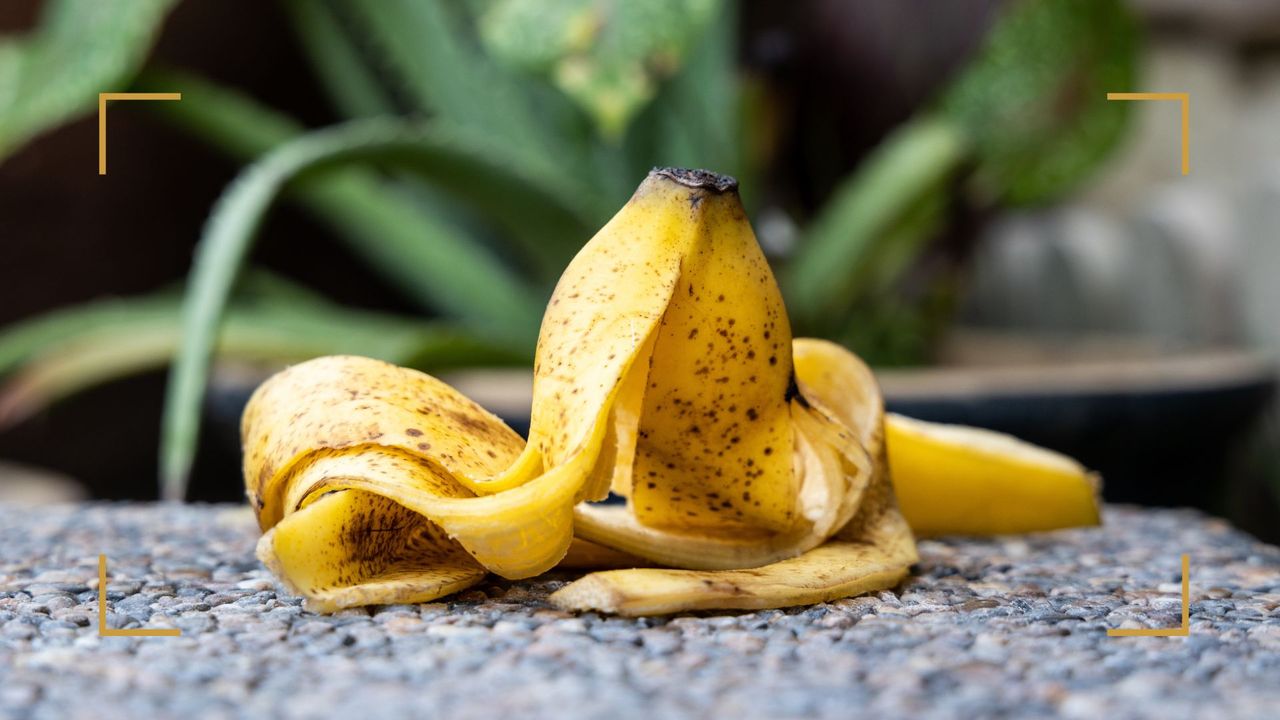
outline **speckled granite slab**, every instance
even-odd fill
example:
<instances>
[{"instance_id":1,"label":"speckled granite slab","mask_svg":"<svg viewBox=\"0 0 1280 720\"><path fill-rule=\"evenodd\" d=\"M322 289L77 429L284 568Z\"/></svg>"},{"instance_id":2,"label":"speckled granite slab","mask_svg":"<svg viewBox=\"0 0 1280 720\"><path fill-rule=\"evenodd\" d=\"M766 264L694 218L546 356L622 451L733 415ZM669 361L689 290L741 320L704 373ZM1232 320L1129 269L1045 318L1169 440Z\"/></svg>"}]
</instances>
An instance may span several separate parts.
<instances>
[{"instance_id":1,"label":"speckled granite slab","mask_svg":"<svg viewBox=\"0 0 1280 720\"><path fill-rule=\"evenodd\" d=\"M176 718L288 716L489 718L540 717L662 718L937 717L1280 717L1280 551L1195 512L1112 508L1104 528L1003 539L924 541L915 577L896 591L799 609L632 620L558 612L545 599L570 576L554 575L523 583L494 582L445 602L319 616L303 612L297 599L283 594L251 555L256 531L243 508L148 505L89 505L35 510L0 506L0 717ZM97 553L110 559L110 627L179 627L181 638L100 638L97 633ZM1187 638L1116 638L1105 635L1109 627L1176 627L1180 621L1180 553L1192 554L1191 633Z\"/></svg>"}]
</instances>

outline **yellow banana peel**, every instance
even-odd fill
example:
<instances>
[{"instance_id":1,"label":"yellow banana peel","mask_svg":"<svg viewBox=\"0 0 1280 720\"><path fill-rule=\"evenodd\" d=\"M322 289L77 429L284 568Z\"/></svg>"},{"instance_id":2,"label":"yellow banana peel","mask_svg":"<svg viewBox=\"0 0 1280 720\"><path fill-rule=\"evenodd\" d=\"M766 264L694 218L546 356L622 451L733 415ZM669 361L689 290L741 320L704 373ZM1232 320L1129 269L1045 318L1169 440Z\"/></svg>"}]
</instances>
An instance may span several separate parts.
<instances>
[{"instance_id":1,"label":"yellow banana peel","mask_svg":"<svg viewBox=\"0 0 1280 720\"><path fill-rule=\"evenodd\" d=\"M1099 478L1070 457L1019 440L1008 435L977 428L926 422L891 414L886 419L889 464L892 470L901 508L914 532L920 536L955 534L983 535L1019 533L1098 524L1101 520L1097 503Z\"/></svg>"},{"instance_id":2,"label":"yellow banana peel","mask_svg":"<svg viewBox=\"0 0 1280 720\"><path fill-rule=\"evenodd\" d=\"M242 423L247 491L263 529L258 555L288 587L319 612L367 604L426 601L475 584L489 571L507 578L530 577L556 566L625 568L590 574L552 595L559 606L635 615L713 608L762 608L811 603L894 586L917 558L911 531L897 507L888 467L920 449L923 464L907 462L909 482L932 488L950 477L929 465L940 444L918 441L904 424L886 449L883 404L870 369L847 350L823 340L793 339L781 295L738 200L735 180L710 173L666 168L653 171L622 210L589 242L566 269L545 312L535 359L531 427L527 443L493 415L434 377L361 357L327 357L294 366L266 381L250 400ZM961 494L981 485L982 457L962 477ZM627 500L623 506L591 504L612 491Z\"/></svg>"}]
</instances>

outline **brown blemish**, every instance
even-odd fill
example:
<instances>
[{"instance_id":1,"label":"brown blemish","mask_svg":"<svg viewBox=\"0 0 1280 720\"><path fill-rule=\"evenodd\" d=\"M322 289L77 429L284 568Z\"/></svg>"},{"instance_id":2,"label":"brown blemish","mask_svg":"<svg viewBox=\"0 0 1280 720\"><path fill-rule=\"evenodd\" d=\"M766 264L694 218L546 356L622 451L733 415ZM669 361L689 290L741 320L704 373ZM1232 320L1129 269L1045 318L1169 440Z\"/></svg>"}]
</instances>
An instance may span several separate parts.
<instances>
[{"instance_id":1,"label":"brown blemish","mask_svg":"<svg viewBox=\"0 0 1280 720\"><path fill-rule=\"evenodd\" d=\"M447 414L455 421L463 427L483 436L490 436L490 426L470 415L454 410L450 410Z\"/></svg>"},{"instance_id":2,"label":"brown blemish","mask_svg":"<svg viewBox=\"0 0 1280 720\"><path fill-rule=\"evenodd\" d=\"M803 407L807 409L810 405L799 389L794 372L793 371L789 378L788 384L784 394L784 402L789 402L794 400Z\"/></svg>"}]
</instances>

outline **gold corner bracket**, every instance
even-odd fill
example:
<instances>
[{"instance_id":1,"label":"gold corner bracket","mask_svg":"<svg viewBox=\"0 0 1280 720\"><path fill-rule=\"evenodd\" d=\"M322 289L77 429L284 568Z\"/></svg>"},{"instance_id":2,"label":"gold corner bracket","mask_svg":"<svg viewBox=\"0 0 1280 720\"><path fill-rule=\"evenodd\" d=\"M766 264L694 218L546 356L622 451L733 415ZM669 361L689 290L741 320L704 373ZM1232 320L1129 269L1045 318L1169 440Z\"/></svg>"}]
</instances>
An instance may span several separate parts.
<instances>
[{"instance_id":1,"label":"gold corner bracket","mask_svg":"<svg viewBox=\"0 0 1280 720\"><path fill-rule=\"evenodd\" d=\"M99 146L99 156L98 175L107 175L107 102L112 101L124 100L129 101L151 100L162 101L172 101L181 100L181 93L109 92L104 92L98 94Z\"/></svg>"},{"instance_id":2,"label":"gold corner bracket","mask_svg":"<svg viewBox=\"0 0 1280 720\"><path fill-rule=\"evenodd\" d=\"M100 554L98 561L99 584L98 589L98 635L104 637L172 637L181 635L181 630L176 628L114 629L107 627L107 562L105 554Z\"/></svg>"},{"instance_id":3,"label":"gold corner bracket","mask_svg":"<svg viewBox=\"0 0 1280 720\"><path fill-rule=\"evenodd\" d=\"M1183 92L1113 92L1106 95L1107 100L1112 101L1179 101L1181 106L1181 175L1189 175L1189 93Z\"/></svg>"},{"instance_id":4,"label":"gold corner bracket","mask_svg":"<svg viewBox=\"0 0 1280 720\"><path fill-rule=\"evenodd\" d=\"M1182 605L1181 626L1176 628L1107 629L1107 635L1111 637L1186 637L1190 635L1189 612L1189 554L1182 554L1181 559L1182 580L1181 585L1181 595Z\"/></svg>"}]
</instances>

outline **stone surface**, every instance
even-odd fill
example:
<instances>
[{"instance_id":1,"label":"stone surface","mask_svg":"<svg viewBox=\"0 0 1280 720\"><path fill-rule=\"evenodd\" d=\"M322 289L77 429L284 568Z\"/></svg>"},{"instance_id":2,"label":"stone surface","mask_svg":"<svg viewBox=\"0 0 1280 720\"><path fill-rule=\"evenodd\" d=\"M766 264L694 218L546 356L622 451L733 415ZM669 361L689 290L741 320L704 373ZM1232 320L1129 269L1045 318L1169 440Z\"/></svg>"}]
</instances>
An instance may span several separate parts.
<instances>
[{"instance_id":1,"label":"stone surface","mask_svg":"<svg viewBox=\"0 0 1280 720\"><path fill-rule=\"evenodd\" d=\"M1280 549L1255 542L1219 521L1187 511L1108 509L1106 527L1011 538L922 542L922 560L911 580L895 591L798 609L631 620L557 611L545 597L573 576L559 574L517 583L494 581L448 601L319 615L303 612L298 599L281 592L251 553L257 530L243 508L154 505L87 505L35 510L0 505L0 717L63 718L399 716L470 717L772 717L922 717L1055 716L1073 718L1274 717L1280 697ZM1107 628L1176 626L1180 620L1180 556L1192 554L1191 633L1187 638L1114 638ZM97 636L97 555L109 556L108 624L112 627L178 627L181 637L107 638Z\"/></svg>"}]
</instances>

